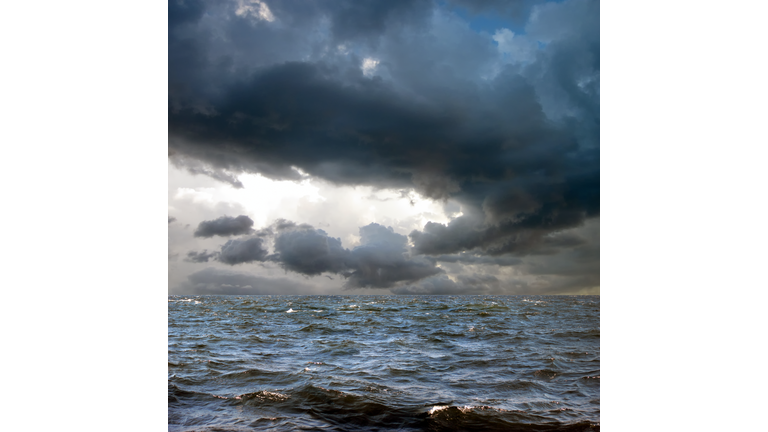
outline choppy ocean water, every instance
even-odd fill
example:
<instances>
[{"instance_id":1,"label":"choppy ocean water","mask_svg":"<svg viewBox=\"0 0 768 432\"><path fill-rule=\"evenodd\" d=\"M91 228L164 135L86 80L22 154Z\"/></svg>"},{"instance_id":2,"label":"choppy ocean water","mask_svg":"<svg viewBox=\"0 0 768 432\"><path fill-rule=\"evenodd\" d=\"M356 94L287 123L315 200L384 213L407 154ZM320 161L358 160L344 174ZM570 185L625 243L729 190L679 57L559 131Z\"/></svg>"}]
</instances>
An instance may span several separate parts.
<instances>
[{"instance_id":1,"label":"choppy ocean water","mask_svg":"<svg viewBox=\"0 0 768 432\"><path fill-rule=\"evenodd\" d=\"M599 431L600 401L600 351L599 296L168 296L168 431L312 430L317 431L376 430L454 430Z\"/></svg>"}]
</instances>

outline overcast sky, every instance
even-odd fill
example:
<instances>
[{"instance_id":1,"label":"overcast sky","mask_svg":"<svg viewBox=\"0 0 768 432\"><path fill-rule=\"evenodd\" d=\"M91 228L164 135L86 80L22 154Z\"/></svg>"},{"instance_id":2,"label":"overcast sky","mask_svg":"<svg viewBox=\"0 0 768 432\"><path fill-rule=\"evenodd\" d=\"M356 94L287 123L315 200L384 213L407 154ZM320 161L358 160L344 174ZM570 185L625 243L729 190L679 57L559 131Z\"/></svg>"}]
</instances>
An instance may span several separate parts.
<instances>
[{"instance_id":1,"label":"overcast sky","mask_svg":"<svg viewBox=\"0 0 768 432\"><path fill-rule=\"evenodd\" d=\"M600 33L598 0L553 1L293 1L289 0L169 1L168 46L169 189L168 194L169 294L600 294Z\"/></svg>"}]
</instances>

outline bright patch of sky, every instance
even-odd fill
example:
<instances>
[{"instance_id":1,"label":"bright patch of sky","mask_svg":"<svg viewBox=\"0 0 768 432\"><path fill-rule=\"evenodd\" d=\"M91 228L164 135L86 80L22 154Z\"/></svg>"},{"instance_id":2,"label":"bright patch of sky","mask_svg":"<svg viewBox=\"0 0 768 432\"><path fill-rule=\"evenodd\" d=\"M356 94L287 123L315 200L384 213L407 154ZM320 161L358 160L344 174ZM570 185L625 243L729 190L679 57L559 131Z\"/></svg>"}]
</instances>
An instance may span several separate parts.
<instances>
[{"instance_id":1,"label":"bright patch of sky","mask_svg":"<svg viewBox=\"0 0 768 432\"><path fill-rule=\"evenodd\" d=\"M379 64L379 60L376 60L372 58L365 58L363 61L361 68L362 68L364 75L368 76L369 77L373 75L375 73L377 65Z\"/></svg>"},{"instance_id":2,"label":"bright patch of sky","mask_svg":"<svg viewBox=\"0 0 768 432\"><path fill-rule=\"evenodd\" d=\"M274 22L275 18L271 11L266 3L259 0L238 0L238 7L236 11L236 15L241 16L246 16L270 22Z\"/></svg>"},{"instance_id":3,"label":"bright patch of sky","mask_svg":"<svg viewBox=\"0 0 768 432\"><path fill-rule=\"evenodd\" d=\"M524 63L532 61L539 46L536 42L531 40L523 35L517 35L507 28L503 28L496 31L492 38L497 43L499 52L501 53L505 60Z\"/></svg>"},{"instance_id":4,"label":"bright patch of sky","mask_svg":"<svg viewBox=\"0 0 768 432\"><path fill-rule=\"evenodd\" d=\"M524 32L524 19L517 23L499 16L492 16L488 13L470 13L466 8L460 7L455 7L450 9L454 13L467 23L471 29L478 33L484 32L490 34L494 34L496 30L503 28L507 28L519 34Z\"/></svg>"},{"instance_id":5,"label":"bright patch of sky","mask_svg":"<svg viewBox=\"0 0 768 432\"><path fill-rule=\"evenodd\" d=\"M317 179L307 178L299 182L273 180L257 174L242 174L237 177L245 187L235 188L204 176L196 176L169 164L169 215L176 217L183 223L189 223L195 226L203 219L226 215L235 217L242 213L254 220L254 229L264 228L280 218L309 224L327 231L331 236L341 238L344 247L353 247L359 239L358 229L373 222L392 227L396 232L406 235L415 229L421 229L428 222L448 223L451 218L446 215L443 203L426 198L415 192L373 188L365 186L336 186ZM204 214L188 214L195 207L203 207Z\"/></svg>"}]
</instances>

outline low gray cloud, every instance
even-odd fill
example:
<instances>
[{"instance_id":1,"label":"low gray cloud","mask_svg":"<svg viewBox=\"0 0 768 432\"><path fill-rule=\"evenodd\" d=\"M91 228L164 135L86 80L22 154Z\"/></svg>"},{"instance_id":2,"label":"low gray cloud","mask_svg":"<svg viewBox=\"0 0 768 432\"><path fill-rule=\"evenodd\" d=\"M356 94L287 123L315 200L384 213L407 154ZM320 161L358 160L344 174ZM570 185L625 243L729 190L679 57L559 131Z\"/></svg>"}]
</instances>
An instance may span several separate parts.
<instances>
[{"instance_id":1,"label":"low gray cloud","mask_svg":"<svg viewBox=\"0 0 768 432\"><path fill-rule=\"evenodd\" d=\"M308 276L332 273L345 277L344 289L369 288L390 288L394 294L520 294L582 292L599 288L599 221L591 222L582 228L551 233L541 238L522 255L486 255L484 250L432 256L418 255L408 244L408 237L394 232L393 228L374 223L359 228L360 245L351 249L344 248L340 239L329 236L325 231L311 226L281 219L258 232L263 236L230 240L217 251L189 252L185 261L199 263L216 260L229 265L258 262L274 262L289 271ZM517 277L507 276L502 283L498 275L475 272L479 267L472 267L473 273L462 274L467 268L461 266L492 266L499 268L515 266ZM437 262L462 265L448 268L454 269L450 277ZM269 256L265 242L274 237L275 252Z\"/></svg>"},{"instance_id":2,"label":"low gray cloud","mask_svg":"<svg viewBox=\"0 0 768 432\"><path fill-rule=\"evenodd\" d=\"M175 221L178 220L174 217L170 216L168 216L168 224L170 224Z\"/></svg>"},{"instance_id":3,"label":"low gray cloud","mask_svg":"<svg viewBox=\"0 0 768 432\"><path fill-rule=\"evenodd\" d=\"M264 244L264 240L259 237L252 237L243 239L233 239L228 241L222 246L220 251L216 251L208 252L206 249L201 252L193 251L188 252L185 261L188 262L198 263L209 262L209 260L217 260L225 264L232 265L266 261L268 257L268 251Z\"/></svg>"},{"instance_id":4,"label":"low gray cloud","mask_svg":"<svg viewBox=\"0 0 768 432\"><path fill-rule=\"evenodd\" d=\"M366 287L387 288L403 281L414 281L442 272L432 260L422 257L411 256L407 247L407 237L394 232L391 227L385 227L379 224L373 223L360 228L361 244L350 252L349 266L356 270L348 277L347 286L352 287Z\"/></svg>"},{"instance_id":5,"label":"low gray cloud","mask_svg":"<svg viewBox=\"0 0 768 432\"><path fill-rule=\"evenodd\" d=\"M210 267L189 275L186 281L176 288L172 294L211 295L268 295L305 294L313 292L312 286L285 278L270 278L257 276L246 273L214 268Z\"/></svg>"},{"instance_id":6,"label":"low gray cloud","mask_svg":"<svg viewBox=\"0 0 768 432\"><path fill-rule=\"evenodd\" d=\"M275 253L269 259L278 263L287 270L308 275L318 275L326 272L340 274L348 278L344 286L349 289L362 287L389 288L400 282L418 280L441 272L433 260L422 257L411 256L407 248L407 237L393 232L392 228L373 223L360 228L361 245L351 250L343 247L340 239L331 237L324 231L305 224L299 225L286 221L279 221L275 225L279 232L275 239Z\"/></svg>"},{"instance_id":7,"label":"low gray cloud","mask_svg":"<svg viewBox=\"0 0 768 432\"><path fill-rule=\"evenodd\" d=\"M198 263L207 262L211 259L215 259L219 256L219 252L215 251L208 253L206 249L201 252L191 251L187 253L187 258L186 256L185 261L189 262Z\"/></svg>"},{"instance_id":8,"label":"low gray cloud","mask_svg":"<svg viewBox=\"0 0 768 432\"><path fill-rule=\"evenodd\" d=\"M373 223L359 229L361 240L360 245L351 250L343 247L340 239L329 236L325 231L306 224L301 224L281 219L247 239L232 239L223 245L220 252L188 252L186 262L207 262L212 259L231 265L244 263L269 261L277 263L286 270L309 276L331 273L340 274L346 278L345 287L349 289L362 287L389 288L399 283L418 280L443 272L432 258L410 255L407 236L395 233L392 228ZM274 253L269 255L263 237L274 236ZM233 218L221 218L207 223L223 221L216 226L229 224Z\"/></svg>"},{"instance_id":9,"label":"low gray cloud","mask_svg":"<svg viewBox=\"0 0 768 432\"><path fill-rule=\"evenodd\" d=\"M326 232L320 229L316 229L308 225L298 225L285 221L279 221L276 228L280 231L275 240L275 255L269 259L279 262L282 267L288 270L307 275L318 275L326 272L341 273L347 270L347 262L349 255L349 251L341 246L341 239L329 237Z\"/></svg>"},{"instance_id":10,"label":"low gray cloud","mask_svg":"<svg viewBox=\"0 0 768 432\"><path fill-rule=\"evenodd\" d=\"M268 251L264 246L264 240L258 236L245 239L234 239L230 240L223 245L219 254L218 260L223 263L231 265L255 262L261 262L265 261L268 255Z\"/></svg>"},{"instance_id":11,"label":"low gray cloud","mask_svg":"<svg viewBox=\"0 0 768 432\"><path fill-rule=\"evenodd\" d=\"M250 234L254 233L253 227L254 221L249 217L245 215L241 215L236 217L223 216L214 220L200 222L194 234L195 237L199 237L228 236Z\"/></svg>"},{"instance_id":12,"label":"low gray cloud","mask_svg":"<svg viewBox=\"0 0 768 432\"><path fill-rule=\"evenodd\" d=\"M417 284L411 284L391 289L392 293L402 295L463 295L496 294L505 294L500 282L495 276L489 275L459 275L455 277L455 281L446 275L438 275L418 282Z\"/></svg>"}]
</instances>

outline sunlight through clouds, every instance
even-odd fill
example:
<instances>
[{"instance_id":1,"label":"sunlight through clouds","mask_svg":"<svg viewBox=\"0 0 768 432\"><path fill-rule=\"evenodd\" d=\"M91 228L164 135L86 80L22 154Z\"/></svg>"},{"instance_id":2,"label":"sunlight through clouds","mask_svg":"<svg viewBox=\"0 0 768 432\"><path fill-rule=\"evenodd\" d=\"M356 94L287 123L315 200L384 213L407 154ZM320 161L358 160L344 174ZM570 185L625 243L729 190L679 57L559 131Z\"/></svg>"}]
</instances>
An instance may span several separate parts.
<instances>
[{"instance_id":1,"label":"sunlight through clouds","mask_svg":"<svg viewBox=\"0 0 768 432\"><path fill-rule=\"evenodd\" d=\"M196 187L178 187L171 200L190 200L194 203L212 207L220 203L231 203L244 209L254 221L256 228L266 227L277 219L300 220L307 223L320 226L326 225L328 230L338 236L351 239L357 238L357 227L375 222L393 226L396 232L406 235L412 230L422 228L428 221L447 223L452 219L445 214L443 203L425 197L412 190L377 189L366 186L336 186L318 179L306 178L300 182L271 180L259 174L242 174L237 177L244 187L236 188L222 182L218 182L201 175L196 176L169 164L170 184L188 184L193 179L201 184ZM341 231L341 221L350 221L350 232ZM333 203L344 203L343 209Z\"/></svg>"},{"instance_id":2,"label":"sunlight through clouds","mask_svg":"<svg viewBox=\"0 0 768 432\"><path fill-rule=\"evenodd\" d=\"M370 58L366 58L363 60L362 67L361 65L364 75L365 75L369 77L373 75L380 61Z\"/></svg>"},{"instance_id":3,"label":"sunlight through clouds","mask_svg":"<svg viewBox=\"0 0 768 432\"><path fill-rule=\"evenodd\" d=\"M273 22L275 18L271 11L265 2L258 0L238 0L238 7L236 11L236 15L241 16L248 16L269 22Z\"/></svg>"}]
</instances>

